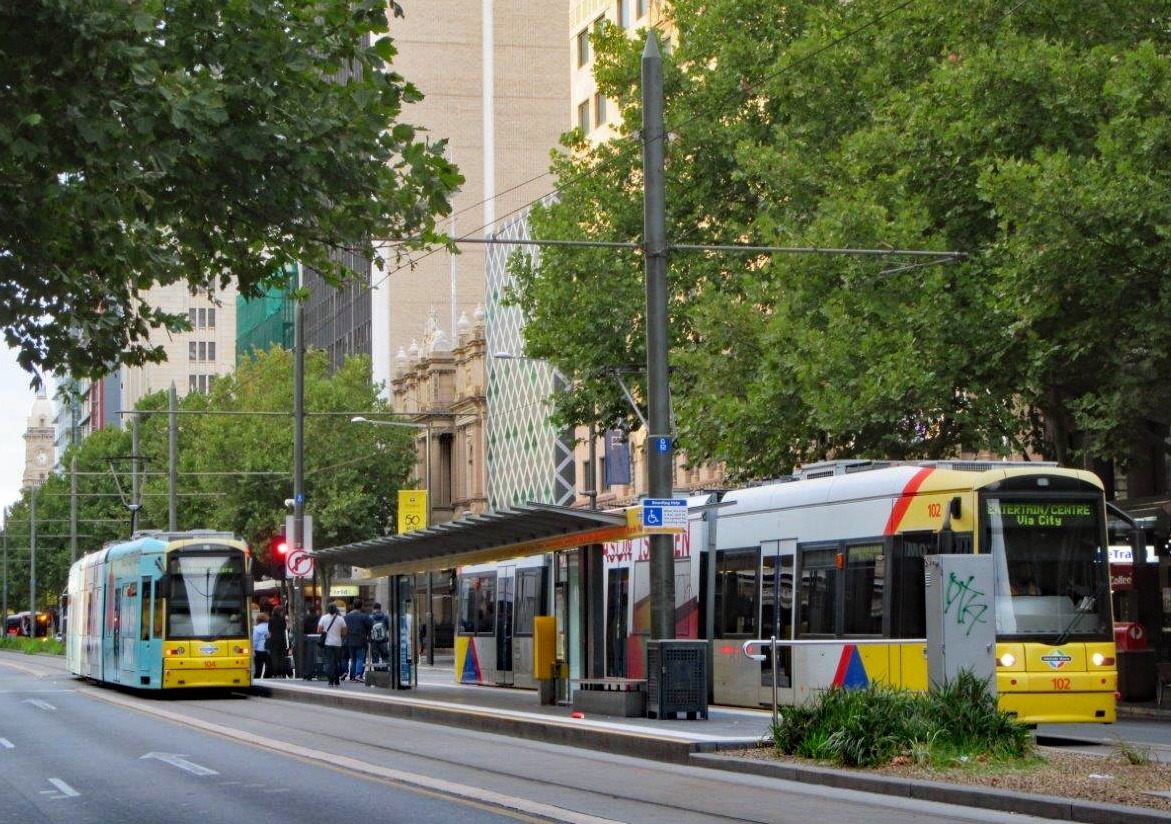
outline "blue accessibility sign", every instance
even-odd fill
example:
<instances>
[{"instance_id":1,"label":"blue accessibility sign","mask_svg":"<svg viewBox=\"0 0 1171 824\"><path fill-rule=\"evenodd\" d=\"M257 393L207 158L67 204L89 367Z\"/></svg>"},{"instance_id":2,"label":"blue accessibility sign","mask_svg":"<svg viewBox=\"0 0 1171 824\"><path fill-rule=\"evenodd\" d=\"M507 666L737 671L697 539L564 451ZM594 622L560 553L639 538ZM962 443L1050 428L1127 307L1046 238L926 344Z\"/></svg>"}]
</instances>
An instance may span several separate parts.
<instances>
[{"instance_id":1,"label":"blue accessibility sign","mask_svg":"<svg viewBox=\"0 0 1171 824\"><path fill-rule=\"evenodd\" d=\"M685 530L687 522L687 502L683 499L645 499L642 503L642 526L649 531L676 532Z\"/></svg>"}]
</instances>

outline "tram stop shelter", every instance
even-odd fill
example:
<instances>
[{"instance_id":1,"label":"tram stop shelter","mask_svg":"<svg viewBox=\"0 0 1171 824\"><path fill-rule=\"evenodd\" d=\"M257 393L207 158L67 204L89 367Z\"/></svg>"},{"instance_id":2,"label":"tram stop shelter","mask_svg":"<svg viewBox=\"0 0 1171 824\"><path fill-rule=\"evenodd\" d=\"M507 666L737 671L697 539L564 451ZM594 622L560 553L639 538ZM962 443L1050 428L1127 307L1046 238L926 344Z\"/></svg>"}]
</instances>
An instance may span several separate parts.
<instances>
[{"instance_id":1,"label":"tram stop shelter","mask_svg":"<svg viewBox=\"0 0 1171 824\"><path fill-rule=\"evenodd\" d=\"M395 584L400 577L482 563L511 560L562 550L580 550L583 616L581 640L575 645L585 653L577 668L586 677L604 677L603 553L602 544L644 536L638 507L616 512L572 508L548 504L530 503L461 519L406 533L317 550L314 554L320 564L345 564L367 569L372 578L389 577L393 588L389 607L395 627L406 603Z\"/></svg>"}]
</instances>

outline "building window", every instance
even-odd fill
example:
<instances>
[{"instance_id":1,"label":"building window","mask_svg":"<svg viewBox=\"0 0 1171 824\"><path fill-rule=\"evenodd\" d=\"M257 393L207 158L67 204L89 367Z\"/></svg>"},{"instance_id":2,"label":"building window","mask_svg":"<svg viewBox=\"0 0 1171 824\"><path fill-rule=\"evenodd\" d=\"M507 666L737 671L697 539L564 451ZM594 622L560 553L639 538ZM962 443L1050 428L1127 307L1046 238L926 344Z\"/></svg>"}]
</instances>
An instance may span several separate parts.
<instances>
[{"instance_id":1,"label":"building window","mask_svg":"<svg viewBox=\"0 0 1171 824\"><path fill-rule=\"evenodd\" d=\"M189 361L197 361L197 343L194 341L189 341Z\"/></svg>"},{"instance_id":2,"label":"building window","mask_svg":"<svg viewBox=\"0 0 1171 824\"><path fill-rule=\"evenodd\" d=\"M648 4L647 0L635 0L635 13L636 19L645 16Z\"/></svg>"},{"instance_id":3,"label":"building window","mask_svg":"<svg viewBox=\"0 0 1171 824\"><path fill-rule=\"evenodd\" d=\"M587 100L581 102L578 107L578 126L583 132L588 134L590 130L590 102Z\"/></svg>"},{"instance_id":4,"label":"building window","mask_svg":"<svg viewBox=\"0 0 1171 824\"><path fill-rule=\"evenodd\" d=\"M594 97L595 119L595 127L600 127L605 123L607 118L606 101L605 96L600 93L596 93Z\"/></svg>"},{"instance_id":5,"label":"building window","mask_svg":"<svg viewBox=\"0 0 1171 824\"><path fill-rule=\"evenodd\" d=\"M578 67L584 66L588 63L590 58L589 29L587 28L579 32L577 36L577 49Z\"/></svg>"},{"instance_id":6,"label":"building window","mask_svg":"<svg viewBox=\"0 0 1171 824\"><path fill-rule=\"evenodd\" d=\"M206 309L201 307L198 311L198 317L197 328L202 329L206 328Z\"/></svg>"},{"instance_id":7,"label":"building window","mask_svg":"<svg viewBox=\"0 0 1171 824\"><path fill-rule=\"evenodd\" d=\"M192 374L189 377L189 392L194 393L197 389L197 379L196 375Z\"/></svg>"},{"instance_id":8,"label":"building window","mask_svg":"<svg viewBox=\"0 0 1171 824\"><path fill-rule=\"evenodd\" d=\"M194 308L189 308L189 322L192 328L196 328L197 318L197 310Z\"/></svg>"},{"instance_id":9,"label":"building window","mask_svg":"<svg viewBox=\"0 0 1171 824\"><path fill-rule=\"evenodd\" d=\"M201 393L206 392L207 388L207 376L202 374L198 376L198 389Z\"/></svg>"},{"instance_id":10,"label":"building window","mask_svg":"<svg viewBox=\"0 0 1171 824\"><path fill-rule=\"evenodd\" d=\"M207 343L207 361L216 361L216 343L213 341Z\"/></svg>"},{"instance_id":11,"label":"building window","mask_svg":"<svg viewBox=\"0 0 1171 824\"><path fill-rule=\"evenodd\" d=\"M215 316L216 310L213 308L209 308L207 311L207 328L214 329L216 325Z\"/></svg>"},{"instance_id":12,"label":"building window","mask_svg":"<svg viewBox=\"0 0 1171 824\"><path fill-rule=\"evenodd\" d=\"M216 374L209 374L207 377L207 390L210 394L217 376Z\"/></svg>"},{"instance_id":13,"label":"building window","mask_svg":"<svg viewBox=\"0 0 1171 824\"><path fill-rule=\"evenodd\" d=\"M616 14L616 19L620 27L627 28L630 26L630 6L631 0L618 0Z\"/></svg>"}]
</instances>

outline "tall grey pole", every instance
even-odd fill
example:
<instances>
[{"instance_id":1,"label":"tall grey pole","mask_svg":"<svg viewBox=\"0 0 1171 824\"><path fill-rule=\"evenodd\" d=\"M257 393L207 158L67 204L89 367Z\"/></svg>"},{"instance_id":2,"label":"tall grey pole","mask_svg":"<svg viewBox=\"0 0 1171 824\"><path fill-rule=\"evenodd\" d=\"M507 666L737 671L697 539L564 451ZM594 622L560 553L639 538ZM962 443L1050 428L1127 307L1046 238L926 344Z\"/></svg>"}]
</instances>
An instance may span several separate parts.
<instances>
[{"instance_id":1,"label":"tall grey pole","mask_svg":"<svg viewBox=\"0 0 1171 824\"><path fill-rule=\"evenodd\" d=\"M71 459L70 468L70 566L77 560L78 514L77 471L77 459L75 454Z\"/></svg>"},{"instance_id":2,"label":"tall grey pole","mask_svg":"<svg viewBox=\"0 0 1171 824\"><path fill-rule=\"evenodd\" d=\"M589 427L589 436L588 459L590 471L589 485L585 491L589 499L591 510L597 510L598 484L597 455L596 442L597 438L596 421L592 420ZM596 405L595 404L593 411L596 416Z\"/></svg>"},{"instance_id":3,"label":"tall grey pole","mask_svg":"<svg viewBox=\"0 0 1171 824\"><path fill-rule=\"evenodd\" d=\"M177 486L178 434L177 395L175 383L171 382L169 397L168 456L168 529L173 532L178 530L177 517Z\"/></svg>"},{"instance_id":4,"label":"tall grey pole","mask_svg":"<svg viewBox=\"0 0 1171 824\"><path fill-rule=\"evenodd\" d=\"M305 354L304 331L304 305L298 295L294 309L294 344L293 407L294 411L293 464L293 548L299 551L304 548L304 420L304 364ZM299 676L304 677L305 656L302 647L302 626L304 615L302 592L302 579L298 577L294 580L291 622L293 633L294 662ZM303 285L303 267L298 263L298 291Z\"/></svg>"},{"instance_id":5,"label":"tall grey pole","mask_svg":"<svg viewBox=\"0 0 1171 824\"><path fill-rule=\"evenodd\" d=\"M655 499L671 498L672 493L673 444L670 429L670 396L668 378L667 262L664 155L665 143L662 85L662 62L656 34L653 29L648 35L642 58L645 277L647 301L647 371L649 431L646 438L647 483L648 497ZM675 611L673 537L667 533L650 536L651 639L673 639L675 635Z\"/></svg>"},{"instance_id":6,"label":"tall grey pole","mask_svg":"<svg viewBox=\"0 0 1171 824\"><path fill-rule=\"evenodd\" d=\"M30 610L30 637L36 638L36 619L37 615L36 602L36 517L37 487L33 485L30 489L30 590L29 598Z\"/></svg>"},{"instance_id":7,"label":"tall grey pole","mask_svg":"<svg viewBox=\"0 0 1171 824\"><path fill-rule=\"evenodd\" d=\"M138 514L140 510L139 479L138 465L139 459L139 416L135 413L131 419L132 450L131 463L131 502L130 506L131 518L130 531L132 537L137 530Z\"/></svg>"},{"instance_id":8,"label":"tall grey pole","mask_svg":"<svg viewBox=\"0 0 1171 824\"><path fill-rule=\"evenodd\" d=\"M3 584L2 597L2 606L0 606L0 614L7 616L8 612L8 598L9 584L8 561L8 510L5 508L4 521L4 529L2 535Z\"/></svg>"}]
</instances>

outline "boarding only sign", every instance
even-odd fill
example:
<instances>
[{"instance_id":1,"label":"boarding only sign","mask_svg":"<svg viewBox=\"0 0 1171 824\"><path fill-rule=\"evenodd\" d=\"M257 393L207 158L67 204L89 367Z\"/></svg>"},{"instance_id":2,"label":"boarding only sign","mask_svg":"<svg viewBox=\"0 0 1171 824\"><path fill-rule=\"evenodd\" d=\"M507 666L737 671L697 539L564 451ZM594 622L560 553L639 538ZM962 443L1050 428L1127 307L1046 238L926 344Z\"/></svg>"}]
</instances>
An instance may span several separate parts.
<instances>
[{"instance_id":1,"label":"boarding only sign","mask_svg":"<svg viewBox=\"0 0 1171 824\"><path fill-rule=\"evenodd\" d=\"M687 522L687 501L683 499L643 499L642 504L642 523L643 531L648 534L666 534L681 533L686 530Z\"/></svg>"}]
</instances>

